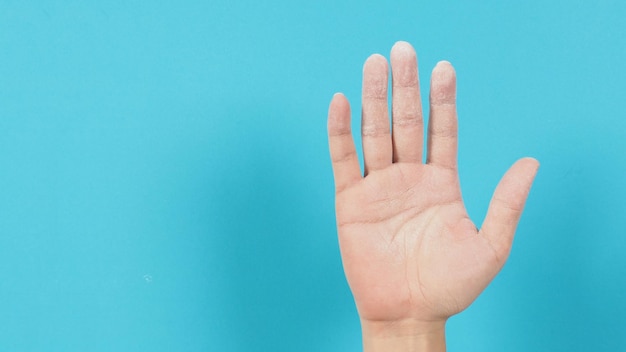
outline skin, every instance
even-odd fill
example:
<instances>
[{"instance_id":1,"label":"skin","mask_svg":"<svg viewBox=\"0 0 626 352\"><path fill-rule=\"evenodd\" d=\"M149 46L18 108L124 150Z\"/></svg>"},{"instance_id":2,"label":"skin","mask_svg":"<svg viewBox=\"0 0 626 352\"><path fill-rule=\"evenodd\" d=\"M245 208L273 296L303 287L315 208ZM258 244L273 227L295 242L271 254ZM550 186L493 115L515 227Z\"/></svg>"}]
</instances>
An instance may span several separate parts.
<instances>
[{"instance_id":1,"label":"skin","mask_svg":"<svg viewBox=\"0 0 626 352\"><path fill-rule=\"evenodd\" d=\"M532 158L520 159L507 171L496 188L482 226L479 230L469 218L462 199L457 167L457 137L456 74L451 64L444 61L438 63L432 72L429 98L430 108L427 149L423 150L424 127L415 50L407 42L397 42L392 49L390 57L392 76L392 117L388 116L388 91L389 67L385 58L377 54L370 56L364 64L363 75L361 132L365 171L361 172L351 130L351 115L349 102L341 93L336 93L330 104L328 119L329 144L336 189L336 215L340 247L345 273L354 297L361 321L364 351L445 351L445 324L447 319L468 307L486 287L504 265L508 257L517 225L539 164Z\"/></svg>"}]
</instances>

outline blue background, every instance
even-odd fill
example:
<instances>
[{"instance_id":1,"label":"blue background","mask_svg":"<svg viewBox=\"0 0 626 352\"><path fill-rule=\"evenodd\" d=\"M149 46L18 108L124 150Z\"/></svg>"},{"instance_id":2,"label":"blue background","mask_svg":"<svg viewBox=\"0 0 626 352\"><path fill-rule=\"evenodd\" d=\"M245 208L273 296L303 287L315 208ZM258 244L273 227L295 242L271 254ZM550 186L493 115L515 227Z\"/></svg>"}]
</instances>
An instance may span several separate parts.
<instances>
[{"instance_id":1,"label":"blue background","mask_svg":"<svg viewBox=\"0 0 626 352\"><path fill-rule=\"evenodd\" d=\"M334 91L344 91L358 113L362 63L374 51L387 55L395 40L411 41L418 53L423 89L427 89L430 70L441 59L450 60L457 68L460 123L460 175L467 207L474 221L481 223L497 180L515 159L530 154L543 163L520 224L510 262L474 305L448 322L448 342L450 351L626 351L626 158L625 117L626 3L622 1L396 1L391 3L350 1L168 1L0 1L0 350L21 351L360 351L359 320L343 275L335 233L332 178L325 134L327 105Z\"/></svg>"}]
</instances>

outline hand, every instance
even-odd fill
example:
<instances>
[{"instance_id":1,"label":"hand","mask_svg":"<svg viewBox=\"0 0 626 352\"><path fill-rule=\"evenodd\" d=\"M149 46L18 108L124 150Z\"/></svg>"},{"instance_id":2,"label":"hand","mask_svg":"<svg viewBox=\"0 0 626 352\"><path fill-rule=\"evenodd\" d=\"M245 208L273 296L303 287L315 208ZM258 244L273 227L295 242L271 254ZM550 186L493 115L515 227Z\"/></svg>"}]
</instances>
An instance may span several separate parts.
<instances>
[{"instance_id":1,"label":"hand","mask_svg":"<svg viewBox=\"0 0 626 352\"><path fill-rule=\"evenodd\" d=\"M426 164L423 160L423 124L415 50L407 43L398 41L391 51L392 81L392 129L388 118L388 66L385 58L376 54L368 58L363 67L362 114L361 132L365 169L362 177L350 127L350 106L343 94L335 94L330 105L328 120L329 143L336 188L336 214L340 247L345 273L356 303L365 335L393 337L397 335L422 335L433 331L442 333L447 318L467 308L501 269L508 257L519 218L538 167L538 162L530 158L519 159L503 177L496 189L480 231L469 218L462 200L457 167L456 76L453 68L449 62L439 62L432 72Z\"/></svg>"}]
</instances>

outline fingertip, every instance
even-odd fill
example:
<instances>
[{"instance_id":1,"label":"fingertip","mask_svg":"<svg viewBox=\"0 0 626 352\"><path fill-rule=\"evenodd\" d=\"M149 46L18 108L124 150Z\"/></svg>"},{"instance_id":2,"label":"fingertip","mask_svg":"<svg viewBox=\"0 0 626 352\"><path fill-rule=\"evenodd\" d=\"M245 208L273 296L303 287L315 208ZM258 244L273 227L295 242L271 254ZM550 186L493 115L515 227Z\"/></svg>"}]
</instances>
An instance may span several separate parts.
<instances>
[{"instance_id":1,"label":"fingertip","mask_svg":"<svg viewBox=\"0 0 626 352\"><path fill-rule=\"evenodd\" d=\"M370 55L366 60L364 64L364 71L369 68L376 69L380 69L387 70L387 62L386 58L382 55L377 53Z\"/></svg>"},{"instance_id":2,"label":"fingertip","mask_svg":"<svg viewBox=\"0 0 626 352\"><path fill-rule=\"evenodd\" d=\"M431 103L435 105L453 105L456 100L456 74L452 65L447 61L440 61L433 70L431 76L431 88L430 95Z\"/></svg>"},{"instance_id":3,"label":"fingertip","mask_svg":"<svg viewBox=\"0 0 626 352\"><path fill-rule=\"evenodd\" d=\"M530 179L534 178L540 166L540 164L538 160L534 158L530 157L525 157L520 159L514 164L512 168L519 169L525 174L527 174Z\"/></svg>"},{"instance_id":4,"label":"fingertip","mask_svg":"<svg viewBox=\"0 0 626 352\"><path fill-rule=\"evenodd\" d=\"M372 54L365 62L363 68L363 77L362 94L364 99L373 98L377 100L386 99L388 87L388 77L389 73L387 60L381 54Z\"/></svg>"},{"instance_id":5,"label":"fingertip","mask_svg":"<svg viewBox=\"0 0 626 352\"><path fill-rule=\"evenodd\" d=\"M525 157L521 159L519 160L533 167L535 170L539 169L540 165L540 162L536 159L532 157Z\"/></svg>"},{"instance_id":6,"label":"fingertip","mask_svg":"<svg viewBox=\"0 0 626 352\"><path fill-rule=\"evenodd\" d=\"M329 113L332 115L337 115L337 113L343 114L348 113L349 113L349 103L347 99L343 93L339 92L337 92L332 97L329 109Z\"/></svg>"},{"instance_id":7,"label":"fingertip","mask_svg":"<svg viewBox=\"0 0 626 352\"><path fill-rule=\"evenodd\" d=\"M449 61L442 60L437 63L432 72L432 77L433 81L444 82L454 81L456 76L455 69Z\"/></svg>"},{"instance_id":8,"label":"fingertip","mask_svg":"<svg viewBox=\"0 0 626 352\"><path fill-rule=\"evenodd\" d=\"M371 54L368 58L367 61L375 60L376 61L386 62L386 60L385 58L382 54L378 53L373 53L375 54Z\"/></svg>"},{"instance_id":9,"label":"fingertip","mask_svg":"<svg viewBox=\"0 0 626 352\"><path fill-rule=\"evenodd\" d=\"M345 132L346 130L350 131L350 107L349 103L347 99L343 93L338 92L333 95L329 108L328 115L328 128L330 133L333 134Z\"/></svg>"},{"instance_id":10,"label":"fingertip","mask_svg":"<svg viewBox=\"0 0 626 352\"><path fill-rule=\"evenodd\" d=\"M345 96L342 92L337 92L333 94L331 101L331 103L340 103L341 101L345 101L347 100Z\"/></svg>"},{"instance_id":11,"label":"fingertip","mask_svg":"<svg viewBox=\"0 0 626 352\"><path fill-rule=\"evenodd\" d=\"M412 45L408 42L407 41L399 40L394 43L393 48L400 47L411 48L412 50Z\"/></svg>"},{"instance_id":12,"label":"fingertip","mask_svg":"<svg viewBox=\"0 0 626 352\"><path fill-rule=\"evenodd\" d=\"M411 44L405 41L398 41L392 47L390 56L393 59L397 57L416 57L416 53L414 49Z\"/></svg>"}]
</instances>

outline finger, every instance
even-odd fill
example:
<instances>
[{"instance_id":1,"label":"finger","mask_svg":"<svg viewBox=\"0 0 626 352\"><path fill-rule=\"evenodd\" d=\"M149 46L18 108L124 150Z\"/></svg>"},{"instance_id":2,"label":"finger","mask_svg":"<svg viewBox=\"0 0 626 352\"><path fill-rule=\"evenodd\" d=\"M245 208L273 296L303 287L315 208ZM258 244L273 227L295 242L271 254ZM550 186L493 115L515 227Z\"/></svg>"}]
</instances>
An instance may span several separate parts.
<instances>
[{"instance_id":1,"label":"finger","mask_svg":"<svg viewBox=\"0 0 626 352\"><path fill-rule=\"evenodd\" d=\"M408 42L397 42L392 49L390 57L392 69L392 118L393 162L403 162L422 163L423 149L423 125L422 110L419 86L416 52Z\"/></svg>"},{"instance_id":2,"label":"finger","mask_svg":"<svg viewBox=\"0 0 626 352\"><path fill-rule=\"evenodd\" d=\"M392 151L388 111L387 93L388 91L388 67L386 59L380 55L376 54L369 57L364 64L363 73L362 104L362 125L361 129L364 158L365 170L366 175L373 171L385 168L391 164L392 160Z\"/></svg>"},{"instance_id":3,"label":"finger","mask_svg":"<svg viewBox=\"0 0 626 352\"><path fill-rule=\"evenodd\" d=\"M490 242L500 259L505 259L508 257L513 240L516 228L522 212L535 176L540 164L534 158L524 158L517 161L505 174L497 186L489 206L487 214L480 232L480 234L486 237Z\"/></svg>"},{"instance_id":4,"label":"finger","mask_svg":"<svg viewBox=\"0 0 626 352\"><path fill-rule=\"evenodd\" d=\"M338 193L358 181L361 177L359 164L351 131L350 110L349 103L343 94L338 93L334 95L329 107L328 120L328 124L329 146L335 182L336 192Z\"/></svg>"},{"instance_id":5,"label":"finger","mask_svg":"<svg viewBox=\"0 0 626 352\"><path fill-rule=\"evenodd\" d=\"M457 165L457 124L456 101L456 77L454 69L449 62L443 61L438 63L432 72L430 94L430 116L428 128L428 150L427 163L434 165L452 169L456 169Z\"/></svg>"}]
</instances>

